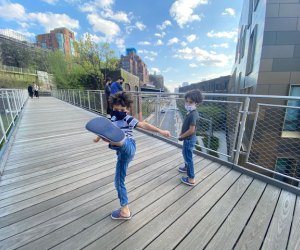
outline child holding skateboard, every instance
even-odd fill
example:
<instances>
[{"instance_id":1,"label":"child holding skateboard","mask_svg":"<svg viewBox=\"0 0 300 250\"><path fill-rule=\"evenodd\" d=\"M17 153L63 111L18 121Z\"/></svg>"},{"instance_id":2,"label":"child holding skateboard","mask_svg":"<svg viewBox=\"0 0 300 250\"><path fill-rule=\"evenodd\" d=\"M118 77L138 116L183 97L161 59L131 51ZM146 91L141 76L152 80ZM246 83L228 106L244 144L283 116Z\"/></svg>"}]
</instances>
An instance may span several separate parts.
<instances>
[{"instance_id":1,"label":"child holding skateboard","mask_svg":"<svg viewBox=\"0 0 300 250\"><path fill-rule=\"evenodd\" d=\"M133 158L135 154L136 148L135 142L133 138L133 129L137 127L154 132L157 132L166 137L170 137L170 132L166 130L162 130L154 126L143 121L139 121L133 117L128 114L130 105L133 101L131 99L131 94L124 92L119 92L114 95L110 96L110 104L112 108L111 117L112 126L115 126L119 128L125 133L125 138L118 142L115 138L102 137L98 136L93 142L98 142L101 138L105 141L109 142L109 148L116 150L117 154L117 160L115 176L115 185L118 195L120 202L121 208L113 211L111 214L112 219L126 220L131 219L132 215L129 209L128 204L128 199L127 192L125 184L125 179L128 165ZM111 122L107 120L106 122ZM112 137L114 137L115 133Z\"/></svg>"}]
</instances>

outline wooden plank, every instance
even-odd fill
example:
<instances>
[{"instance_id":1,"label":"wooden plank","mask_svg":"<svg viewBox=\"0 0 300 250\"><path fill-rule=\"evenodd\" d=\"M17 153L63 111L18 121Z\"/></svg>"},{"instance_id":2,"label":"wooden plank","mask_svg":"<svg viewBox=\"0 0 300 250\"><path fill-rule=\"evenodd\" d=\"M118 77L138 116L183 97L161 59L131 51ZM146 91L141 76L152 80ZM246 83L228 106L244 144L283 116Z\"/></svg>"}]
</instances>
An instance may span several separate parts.
<instances>
[{"instance_id":1,"label":"wooden plank","mask_svg":"<svg viewBox=\"0 0 300 250\"><path fill-rule=\"evenodd\" d=\"M89 167L93 162L96 163L98 162L99 168L105 161L110 160L115 158L114 152L105 148L105 152L100 155L93 161L89 160L92 158L88 157L84 160L88 159L88 166L85 163L85 167L83 168L81 163L76 165L72 164L70 168L62 168L62 165L56 164L59 166L49 169L35 172L35 173L17 178L11 178L7 180L1 181L0 189L0 193L15 189L19 187L24 187L29 185L35 183L45 180L43 184L47 182L52 178L52 179L59 176L58 181L60 177L61 178L66 178L72 172L74 176L74 172L77 170L86 172L93 169ZM151 153L154 148L150 150L147 150ZM99 161L102 163L99 165ZM160 145L164 145L163 143ZM137 153L137 157L139 157L138 155Z\"/></svg>"},{"instance_id":2,"label":"wooden plank","mask_svg":"<svg viewBox=\"0 0 300 250\"><path fill-rule=\"evenodd\" d=\"M227 249L229 250L233 248L238 238L246 224L252 213L255 207L265 188L266 184L258 180L254 180L242 196L222 225L219 229L215 228L215 230L219 230L217 232L210 242L209 241L209 237L206 238L207 235L202 235L201 240L205 239L205 241L209 243L206 249ZM223 216L222 210L218 212L213 214L214 218L219 216ZM188 240L189 236L183 241L189 244ZM211 228L203 223L202 226L209 228ZM200 247L204 245L206 243L202 241ZM192 245L197 244L194 240ZM200 226L196 228L201 228L200 224ZM202 245L202 242L205 243ZM183 245L180 249L182 249Z\"/></svg>"},{"instance_id":3,"label":"wooden plank","mask_svg":"<svg viewBox=\"0 0 300 250\"><path fill-rule=\"evenodd\" d=\"M221 179L231 170L225 167L221 167L213 173L210 177L205 179L197 185L190 191L186 193L183 197L179 199L157 216L153 219L143 226L146 223L143 219L145 213L152 213L148 210L152 207L146 209L135 217L135 222L136 228L132 227L130 232L127 227L125 231L118 237L116 237L118 232L126 227L125 223L121 225L113 231L112 231L106 236L111 238L108 243L105 244L107 248L126 249L142 249L145 247L175 221L191 207L196 202L202 202L203 197L207 194L214 185L219 185ZM94 243L97 245L101 244L100 240ZM105 236L101 239L102 243L105 239ZM65 246L64 242L61 246Z\"/></svg>"},{"instance_id":4,"label":"wooden plank","mask_svg":"<svg viewBox=\"0 0 300 250\"><path fill-rule=\"evenodd\" d=\"M281 191L280 189L270 185L268 185L265 190L255 210L235 247L235 249L260 249L265 236L272 217Z\"/></svg>"},{"instance_id":5,"label":"wooden plank","mask_svg":"<svg viewBox=\"0 0 300 250\"><path fill-rule=\"evenodd\" d=\"M25 232L9 238L1 242L5 249L14 248L28 244L21 248L32 249L49 248L74 235L84 230L84 232L88 230L87 228L99 221L104 221L105 227L101 226L102 230L108 229L114 225L111 222L111 218L109 217L111 210L119 206L119 202L114 191L114 196L110 195L105 199L94 200L69 212L55 218L32 229L25 231ZM129 193L129 196L132 206L140 205L137 209L142 209L146 206L152 203L161 196L173 189L178 183L178 172L174 169L172 174L168 173L162 175L136 189ZM146 204L140 203L141 199L145 200Z\"/></svg>"},{"instance_id":6,"label":"wooden plank","mask_svg":"<svg viewBox=\"0 0 300 250\"><path fill-rule=\"evenodd\" d=\"M295 195L289 192L282 190L280 197L278 201L276 209L266 236L265 240L263 244L262 249L286 249L292 220L296 197Z\"/></svg>"},{"instance_id":7,"label":"wooden plank","mask_svg":"<svg viewBox=\"0 0 300 250\"><path fill-rule=\"evenodd\" d=\"M102 202L105 194L114 197L111 192L115 193L114 185L112 182L104 186L101 186L89 192L69 200L65 202L51 208L43 212L37 214L19 222L9 226L0 229L0 241L14 235L22 232L42 223L58 216L95 199L102 196ZM127 182L126 180L128 192L146 183L171 170L174 166L181 159L177 154L173 155L166 160L156 163L147 168L142 171L137 171L127 176Z\"/></svg>"},{"instance_id":8,"label":"wooden plank","mask_svg":"<svg viewBox=\"0 0 300 250\"><path fill-rule=\"evenodd\" d=\"M112 174L111 176L101 179L87 182L73 189L69 189L65 187L60 190L58 189L51 197L51 193L41 195L25 201L17 205L22 205L25 207L19 212L11 213L1 218L0 222L0 226L5 226L42 212L48 209L85 194L102 187L114 181L114 177ZM163 159L170 156L170 154L176 154L175 151L169 151L171 152L156 156L151 159L135 165L130 166L128 170L128 174L127 181L130 180L131 176L137 172L141 178L144 174L146 175L158 167L163 165ZM14 210L15 208L13 205L9 210ZM159 161L162 160L162 163Z\"/></svg>"},{"instance_id":9,"label":"wooden plank","mask_svg":"<svg viewBox=\"0 0 300 250\"><path fill-rule=\"evenodd\" d=\"M147 246L146 249L172 249L178 245L190 232L199 221L204 217L223 195L227 192L232 192L236 195L233 197L239 197L251 183L252 179L246 176L239 176L242 174L232 171L222 179L219 184L212 188L210 192L199 202L194 205L168 228Z\"/></svg>"},{"instance_id":10,"label":"wooden plank","mask_svg":"<svg viewBox=\"0 0 300 250\"><path fill-rule=\"evenodd\" d=\"M292 227L289 240L288 247L289 250L300 249L300 211L300 197L298 196L297 195L297 199L294 213Z\"/></svg>"},{"instance_id":11,"label":"wooden plank","mask_svg":"<svg viewBox=\"0 0 300 250\"><path fill-rule=\"evenodd\" d=\"M97 235L95 230L95 233L91 233L89 239L84 239L83 235L79 234L76 238L66 241L56 247L55 249L69 248L70 249L74 247L74 242L80 242L80 248L84 247L87 249L99 249L100 245L104 249L113 249L125 239L138 230L153 219L171 206L186 195L191 192L195 193L203 187L205 191L204 192L209 190L206 184L212 186L222 178L230 169L223 168L221 171L217 171L220 169L220 165L216 163L213 163L208 166L207 170L211 170L200 177L200 180L192 190L190 187L179 185L174 189L153 203L148 206L144 206L145 208L139 212L135 210L134 223L129 224L125 223L119 223L120 225L112 230L107 234L101 235L100 231ZM142 249L139 246L138 249ZM140 206L143 204L139 204Z\"/></svg>"},{"instance_id":12,"label":"wooden plank","mask_svg":"<svg viewBox=\"0 0 300 250\"><path fill-rule=\"evenodd\" d=\"M42 201L39 195L45 194L45 199L50 199L53 195L57 196L61 192L67 190L72 190L86 183L110 176L114 175L115 169L115 164L111 164L115 161L111 160L108 164L104 165L99 169L99 164L94 165L95 170L68 178L64 179L59 182L50 183L49 185L45 186L44 185L35 189L1 200L0 209L0 217L1 217L13 212L18 211L24 208L24 204L28 204L29 199L32 198L34 199L35 203L29 203L32 205ZM146 160L146 157L142 157L135 161L135 165ZM160 151L160 153L164 153L172 149L172 145L170 148L166 147L165 149ZM16 206L12 204L18 202ZM147 156L149 159L152 156ZM51 191L52 196L50 194Z\"/></svg>"}]
</instances>

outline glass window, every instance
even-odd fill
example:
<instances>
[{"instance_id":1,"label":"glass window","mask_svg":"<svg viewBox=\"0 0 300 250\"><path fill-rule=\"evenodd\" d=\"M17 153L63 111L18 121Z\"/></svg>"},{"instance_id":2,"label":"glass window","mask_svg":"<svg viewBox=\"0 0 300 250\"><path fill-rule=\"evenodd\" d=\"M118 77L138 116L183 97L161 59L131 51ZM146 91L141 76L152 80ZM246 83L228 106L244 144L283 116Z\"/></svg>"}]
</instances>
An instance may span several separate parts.
<instances>
[{"instance_id":1,"label":"glass window","mask_svg":"<svg viewBox=\"0 0 300 250\"><path fill-rule=\"evenodd\" d=\"M259 0L254 0L253 4L255 5L253 7L254 11L255 11L259 2Z\"/></svg>"},{"instance_id":2,"label":"glass window","mask_svg":"<svg viewBox=\"0 0 300 250\"><path fill-rule=\"evenodd\" d=\"M249 5L248 20L248 27L250 27L252 23L253 8L253 6L254 2L252 2L256 0L249 0Z\"/></svg>"},{"instance_id":3,"label":"glass window","mask_svg":"<svg viewBox=\"0 0 300 250\"><path fill-rule=\"evenodd\" d=\"M283 131L294 132L292 133L286 133L282 135L285 137L294 137L299 138L300 134L300 100L289 100L287 103L288 106L293 106L296 108L287 108L286 111L283 129ZM290 91L289 95L292 96L300 97L300 85L292 85L290 89ZM290 134L289 135L289 136L286 135Z\"/></svg>"},{"instance_id":4,"label":"glass window","mask_svg":"<svg viewBox=\"0 0 300 250\"><path fill-rule=\"evenodd\" d=\"M246 74L248 75L253 71L253 67L255 54L256 43L257 25L256 25L251 34L249 42L248 53L246 69Z\"/></svg>"}]
</instances>

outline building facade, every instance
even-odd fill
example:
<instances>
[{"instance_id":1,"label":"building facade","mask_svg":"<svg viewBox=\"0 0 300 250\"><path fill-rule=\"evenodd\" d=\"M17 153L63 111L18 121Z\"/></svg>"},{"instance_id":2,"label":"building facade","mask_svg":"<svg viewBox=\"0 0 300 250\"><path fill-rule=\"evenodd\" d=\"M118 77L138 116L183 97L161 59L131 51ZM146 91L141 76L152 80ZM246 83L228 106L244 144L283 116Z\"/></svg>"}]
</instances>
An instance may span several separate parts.
<instances>
[{"instance_id":1,"label":"building facade","mask_svg":"<svg viewBox=\"0 0 300 250\"><path fill-rule=\"evenodd\" d=\"M75 39L74 32L71 31L66 28L57 28L55 29L50 31L50 33L43 34L37 35L36 40L37 43L39 47L46 48L55 50L59 49L67 55L75 55L74 43Z\"/></svg>"},{"instance_id":2,"label":"building facade","mask_svg":"<svg viewBox=\"0 0 300 250\"><path fill-rule=\"evenodd\" d=\"M190 90L197 89L201 90L202 92L211 93L228 93L228 86L230 78L230 76L223 76L221 77L197 83L193 83L189 85L183 86L179 88L179 92L186 92Z\"/></svg>"},{"instance_id":3,"label":"building facade","mask_svg":"<svg viewBox=\"0 0 300 250\"><path fill-rule=\"evenodd\" d=\"M140 82L140 86L142 86L148 83L149 81L149 76L147 68L147 66L137 54L135 49L133 48L130 48L126 49L126 56L121 56L120 66L125 70L139 77Z\"/></svg>"},{"instance_id":4,"label":"building facade","mask_svg":"<svg viewBox=\"0 0 300 250\"><path fill-rule=\"evenodd\" d=\"M239 25L238 40L233 70L229 88L230 93L265 95L294 96L300 97L300 0L245 0ZM254 124L254 116L249 115L243 145L245 150L251 147L249 162L259 166L263 166L276 171L296 178L300 178L300 101L296 101L284 99L273 99L268 101L267 105L258 107L259 99L251 103L250 110L253 114L259 112L257 120ZM297 108L285 108L279 105L293 106ZM254 125L256 130L251 130Z\"/></svg>"}]
</instances>

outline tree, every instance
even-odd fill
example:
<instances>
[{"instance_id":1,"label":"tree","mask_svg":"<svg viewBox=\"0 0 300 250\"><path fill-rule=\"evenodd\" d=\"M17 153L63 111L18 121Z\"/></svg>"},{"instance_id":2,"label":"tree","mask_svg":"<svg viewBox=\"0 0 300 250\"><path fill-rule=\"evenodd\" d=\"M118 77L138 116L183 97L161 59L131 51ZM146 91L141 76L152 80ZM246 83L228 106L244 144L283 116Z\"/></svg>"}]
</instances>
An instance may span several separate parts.
<instances>
[{"instance_id":1,"label":"tree","mask_svg":"<svg viewBox=\"0 0 300 250\"><path fill-rule=\"evenodd\" d=\"M88 76L85 77L85 79L89 79L88 84L91 89L102 89L105 87L101 84L103 81L103 75L101 72L101 58L99 52L98 45L91 40L91 36L87 35L85 39L80 40L76 45L76 50L78 54L79 55L75 58L75 62L83 68L85 72Z\"/></svg>"},{"instance_id":2,"label":"tree","mask_svg":"<svg viewBox=\"0 0 300 250\"><path fill-rule=\"evenodd\" d=\"M109 71L113 71L117 69L119 65L120 59L119 59L115 56L115 52L111 49L108 43L104 43L100 44L100 57L102 65L101 66L103 70L104 68L104 80L107 76L107 70Z\"/></svg>"}]
</instances>

